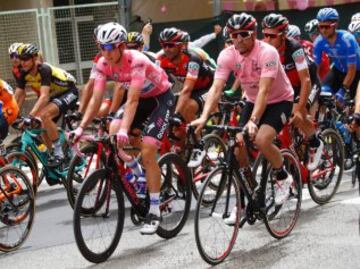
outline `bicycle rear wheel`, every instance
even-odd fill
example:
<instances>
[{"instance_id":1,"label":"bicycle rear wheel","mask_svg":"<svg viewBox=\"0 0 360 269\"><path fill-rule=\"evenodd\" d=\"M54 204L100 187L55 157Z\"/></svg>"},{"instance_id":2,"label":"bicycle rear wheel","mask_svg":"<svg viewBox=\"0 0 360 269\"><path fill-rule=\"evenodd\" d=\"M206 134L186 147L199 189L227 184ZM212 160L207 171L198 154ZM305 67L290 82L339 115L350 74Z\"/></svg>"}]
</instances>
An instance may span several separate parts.
<instances>
[{"instance_id":1,"label":"bicycle rear wheel","mask_svg":"<svg viewBox=\"0 0 360 269\"><path fill-rule=\"evenodd\" d=\"M329 202L335 194L340 184L342 176L344 169L344 149L341 137L335 130L331 129L326 129L321 132L321 138L324 144L324 148L322 156L319 164L316 170L312 171L311 174L308 185L310 195L315 203L322 204Z\"/></svg>"},{"instance_id":2,"label":"bicycle rear wheel","mask_svg":"<svg viewBox=\"0 0 360 269\"><path fill-rule=\"evenodd\" d=\"M161 173L161 183L162 181L160 196L160 207L162 218L160 225L157 231L158 235L163 238L171 238L176 236L181 230L185 224L189 214L191 203L191 174L184 161L177 154L170 152L161 157L158 162Z\"/></svg>"},{"instance_id":3,"label":"bicycle rear wheel","mask_svg":"<svg viewBox=\"0 0 360 269\"><path fill-rule=\"evenodd\" d=\"M123 194L121 188L120 183L110 177L109 173L104 169L100 169L93 172L84 182L80 190L75 204L73 221L75 238L76 243L82 255L89 261L95 263L100 263L106 261L112 254L115 250L119 242L123 229L125 214ZM91 208L91 214L83 214L83 208ZM101 201L98 197L106 197L105 201Z\"/></svg>"},{"instance_id":4,"label":"bicycle rear wheel","mask_svg":"<svg viewBox=\"0 0 360 269\"><path fill-rule=\"evenodd\" d=\"M202 139L204 144L203 149L206 153L204 158L200 166L192 169L192 187L193 193L195 198L198 199L203 183L212 170L217 167L219 163L223 160L226 155L226 147L223 141L218 135L214 134L206 134ZM219 184L216 182L211 182L212 186L215 190Z\"/></svg>"},{"instance_id":5,"label":"bicycle rear wheel","mask_svg":"<svg viewBox=\"0 0 360 269\"><path fill-rule=\"evenodd\" d=\"M70 162L69 167L68 173L66 179L67 193L68 201L73 209L76 199L77 193L78 193L82 183L88 175L92 173L96 169L103 167L104 160L102 159L104 156L102 153L98 156L98 149L97 144L91 143L82 147L80 151L85 155L82 157L75 155Z\"/></svg>"},{"instance_id":6,"label":"bicycle rear wheel","mask_svg":"<svg viewBox=\"0 0 360 269\"><path fill-rule=\"evenodd\" d=\"M197 203L195 215L195 235L197 247L203 260L212 265L222 262L230 253L235 243L239 229L240 219L240 193L239 180L235 174L229 175L228 170L224 167L218 167L211 172L204 183ZM226 224L224 219L230 216L236 220L230 225ZM220 185L215 191L211 186L215 182ZM211 205L207 201L212 201ZM203 202L205 199L207 202Z\"/></svg>"},{"instance_id":7,"label":"bicycle rear wheel","mask_svg":"<svg viewBox=\"0 0 360 269\"><path fill-rule=\"evenodd\" d=\"M23 244L30 233L34 218L35 210L35 205L33 189L27 177L22 171L15 167L10 166L6 166L0 169L0 251L8 252L16 250Z\"/></svg>"},{"instance_id":8,"label":"bicycle rear wheel","mask_svg":"<svg viewBox=\"0 0 360 269\"><path fill-rule=\"evenodd\" d=\"M290 188L290 194L286 201L280 205L275 205L275 186L276 182L271 178L271 169L270 165L263 165L261 169L267 169L265 176L261 181L266 183L264 198L265 196L266 217L264 220L267 230L274 238L281 239L289 235L293 229L299 217L301 207L302 191L302 185L300 169L298 165L297 160L293 153L288 149L281 150L284 162L284 166L289 174L293 178L293 182Z\"/></svg>"}]
</instances>

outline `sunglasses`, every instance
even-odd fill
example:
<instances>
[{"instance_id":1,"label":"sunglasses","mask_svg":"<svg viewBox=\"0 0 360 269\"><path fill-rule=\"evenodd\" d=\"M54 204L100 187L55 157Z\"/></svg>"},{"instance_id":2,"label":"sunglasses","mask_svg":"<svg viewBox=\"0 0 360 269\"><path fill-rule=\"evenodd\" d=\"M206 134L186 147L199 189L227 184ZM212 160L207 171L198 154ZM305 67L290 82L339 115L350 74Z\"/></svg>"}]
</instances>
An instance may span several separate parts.
<instances>
[{"instance_id":1,"label":"sunglasses","mask_svg":"<svg viewBox=\"0 0 360 269\"><path fill-rule=\"evenodd\" d=\"M335 26L336 23L333 23L329 24L321 24L323 25L319 24L318 27L320 29L328 29L334 26Z\"/></svg>"},{"instance_id":2,"label":"sunglasses","mask_svg":"<svg viewBox=\"0 0 360 269\"><path fill-rule=\"evenodd\" d=\"M283 34L281 33L273 34L269 33L265 33L263 32L264 39L265 38L274 39L279 36Z\"/></svg>"},{"instance_id":3,"label":"sunglasses","mask_svg":"<svg viewBox=\"0 0 360 269\"><path fill-rule=\"evenodd\" d=\"M240 37L243 39L247 39L250 38L250 37L253 32L254 31L241 31L243 32L239 32L231 33L230 36L232 39L236 39Z\"/></svg>"},{"instance_id":4,"label":"sunglasses","mask_svg":"<svg viewBox=\"0 0 360 269\"><path fill-rule=\"evenodd\" d=\"M139 49L140 47L140 45L139 45L135 43L136 44L132 43L134 44L129 43L127 44L126 45L127 49Z\"/></svg>"},{"instance_id":5,"label":"sunglasses","mask_svg":"<svg viewBox=\"0 0 360 269\"><path fill-rule=\"evenodd\" d=\"M170 49L175 47L179 45L180 44L182 43L162 43L160 44L162 48L170 48Z\"/></svg>"},{"instance_id":6,"label":"sunglasses","mask_svg":"<svg viewBox=\"0 0 360 269\"><path fill-rule=\"evenodd\" d=\"M22 61L27 61L33 58L31 57L33 56L28 55L26 56L19 57L21 56L17 57Z\"/></svg>"},{"instance_id":7,"label":"sunglasses","mask_svg":"<svg viewBox=\"0 0 360 269\"><path fill-rule=\"evenodd\" d=\"M101 51L102 50L111 51L118 47L118 44L100 44Z\"/></svg>"},{"instance_id":8,"label":"sunglasses","mask_svg":"<svg viewBox=\"0 0 360 269\"><path fill-rule=\"evenodd\" d=\"M17 53L11 53L10 56L11 59L18 59L19 57Z\"/></svg>"}]
</instances>

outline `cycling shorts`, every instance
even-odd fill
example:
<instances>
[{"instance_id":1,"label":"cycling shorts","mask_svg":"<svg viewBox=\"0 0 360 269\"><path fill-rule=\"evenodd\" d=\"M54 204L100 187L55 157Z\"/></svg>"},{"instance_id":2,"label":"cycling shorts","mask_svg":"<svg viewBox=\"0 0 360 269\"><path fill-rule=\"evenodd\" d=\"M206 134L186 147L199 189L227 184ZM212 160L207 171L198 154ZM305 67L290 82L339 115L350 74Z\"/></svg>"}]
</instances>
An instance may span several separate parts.
<instances>
[{"instance_id":1,"label":"cycling shorts","mask_svg":"<svg viewBox=\"0 0 360 269\"><path fill-rule=\"evenodd\" d=\"M259 126L265 124L271 126L278 134L281 130L290 117L292 112L293 103L289 101L282 101L277 103L267 105L265 110L259 122ZM254 103L246 102L241 114L240 119L239 126L244 127L249 120L251 116L254 107Z\"/></svg>"}]
</instances>

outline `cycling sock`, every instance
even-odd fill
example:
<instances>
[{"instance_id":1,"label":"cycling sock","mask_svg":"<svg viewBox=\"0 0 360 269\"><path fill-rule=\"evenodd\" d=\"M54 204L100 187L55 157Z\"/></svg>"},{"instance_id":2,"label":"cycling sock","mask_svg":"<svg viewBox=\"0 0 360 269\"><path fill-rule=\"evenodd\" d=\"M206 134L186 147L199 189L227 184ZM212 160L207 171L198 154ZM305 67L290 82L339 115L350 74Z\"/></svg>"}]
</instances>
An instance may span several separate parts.
<instances>
[{"instance_id":1,"label":"cycling sock","mask_svg":"<svg viewBox=\"0 0 360 269\"><path fill-rule=\"evenodd\" d=\"M309 142L310 147L312 148L316 148L320 146L320 142L319 138L315 135L317 134L314 134L310 136L308 140Z\"/></svg>"},{"instance_id":2,"label":"cycling sock","mask_svg":"<svg viewBox=\"0 0 360 269\"><path fill-rule=\"evenodd\" d=\"M159 204L160 206L160 198L159 200L160 193L158 192L156 193L150 193L150 206L149 213L153 214L159 217L161 216L160 211Z\"/></svg>"},{"instance_id":3,"label":"cycling sock","mask_svg":"<svg viewBox=\"0 0 360 269\"><path fill-rule=\"evenodd\" d=\"M54 149L54 154L55 156L59 156L62 157L63 155L62 149L62 145L60 139L56 139L58 140L53 141Z\"/></svg>"},{"instance_id":4,"label":"cycling sock","mask_svg":"<svg viewBox=\"0 0 360 269\"><path fill-rule=\"evenodd\" d=\"M286 179L288 174L287 173L285 169L283 168L285 167L282 167L277 169L273 168L273 172L276 177L277 180L282 180Z\"/></svg>"}]
</instances>

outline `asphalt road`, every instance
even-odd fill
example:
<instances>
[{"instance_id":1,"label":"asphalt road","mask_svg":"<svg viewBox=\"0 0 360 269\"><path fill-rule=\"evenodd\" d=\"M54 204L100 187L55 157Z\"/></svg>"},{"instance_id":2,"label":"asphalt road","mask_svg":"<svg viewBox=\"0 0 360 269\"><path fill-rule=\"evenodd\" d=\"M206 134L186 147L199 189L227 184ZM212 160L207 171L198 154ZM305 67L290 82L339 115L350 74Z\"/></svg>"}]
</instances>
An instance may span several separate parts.
<instances>
[{"instance_id":1,"label":"asphalt road","mask_svg":"<svg viewBox=\"0 0 360 269\"><path fill-rule=\"evenodd\" d=\"M41 185L37 200L37 209L33 228L29 237L23 246L18 250L12 253L0 253L0 268L96 268L207 268L211 267L202 260L196 247L194 233L193 210L188 221L181 233L175 239L165 240L155 236L141 236L138 229L131 223L128 209L123 235L119 245L114 253L107 262L97 265L91 264L82 257L75 243L74 238L72 220L72 211L67 201L65 192L61 186L49 187ZM352 188L349 180L349 176L345 174L341 185L337 194L331 202L322 206L315 204L309 196L307 190L304 190L302 209L299 221L290 236L282 240L276 240L269 235L264 225L260 222L252 226L246 225L240 230L235 247L226 261L216 267L221 268L360 268L360 198L356 189Z\"/></svg>"}]
</instances>

